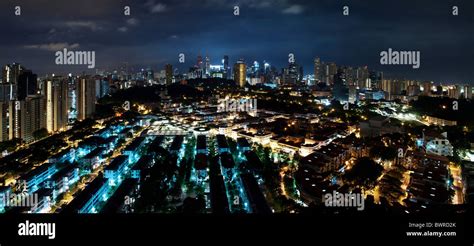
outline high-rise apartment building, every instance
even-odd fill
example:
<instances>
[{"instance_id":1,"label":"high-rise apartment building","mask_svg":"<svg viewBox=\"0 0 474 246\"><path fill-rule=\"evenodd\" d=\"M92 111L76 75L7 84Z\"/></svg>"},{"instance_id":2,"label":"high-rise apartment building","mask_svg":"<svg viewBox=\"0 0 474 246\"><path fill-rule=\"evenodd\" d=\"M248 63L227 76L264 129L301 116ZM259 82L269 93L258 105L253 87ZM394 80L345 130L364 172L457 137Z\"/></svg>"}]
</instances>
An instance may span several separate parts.
<instances>
[{"instance_id":1,"label":"high-rise apartment building","mask_svg":"<svg viewBox=\"0 0 474 246\"><path fill-rule=\"evenodd\" d=\"M234 80L238 86L239 85L240 87L244 87L246 83L246 65L242 59L240 59L234 66Z\"/></svg>"},{"instance_id":2,"label":"high-rise apartment building","mask_svg":"<svg viewBox=\"0 0 474 246\"><path fill-rule=\"evenodd\" d=\"M45 83L43 90L43 94L45 98L46 102L46 129L50 132L54 132L62 130L65 130L68 123L68 82L66 78L60 77L54 77L48 79Z\"/></svg>"},{"instance_id":3,"label":"high-rise apartment building","mask_svg":"<svg viewBox=\"0 0 474 246\"><path fill-rule=\"evenodd\" d=\"M96 94L96 82L94 78L87 76L79 78L77 88L76 86L77 92L77 100L78 120L81 121L87 118L92 117L95 112Z\"/></svg>"},{"instance_id":4,"label":"high-rise apartment building","mask_svg":"<svg viewBox=\"0 0 474 246\"><path fill-rule=\"evenodd\" d=\"M26 142L30 142L34 140L34 132L41 129L46 127L45 126L44 101L42 95L30 95L21 101L17 100L9 102L9 139L21 139Z\"/></svg>"}]
</instances>

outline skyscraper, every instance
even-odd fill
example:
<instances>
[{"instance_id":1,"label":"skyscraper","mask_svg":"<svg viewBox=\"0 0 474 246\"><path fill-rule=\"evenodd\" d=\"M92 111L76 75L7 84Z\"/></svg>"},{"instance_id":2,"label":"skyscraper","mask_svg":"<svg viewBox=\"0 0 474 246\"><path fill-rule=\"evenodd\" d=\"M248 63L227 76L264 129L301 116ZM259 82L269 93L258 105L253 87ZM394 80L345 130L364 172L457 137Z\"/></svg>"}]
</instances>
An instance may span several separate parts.
<instances>
[{"instance_id":1,"label":"skyscraper","mask_svg":"<svg viewBox=\"0 0 474 246\"><path fill-rule=\"evenodd\" d=\"M46 99L46 129L50 132L54 132L62 130L66 128L68 121L68 105L67 101L68 95L68 82L65 78L61 77L54 77L47 80L45 84L43 93Z\"/></svg>"},{"instance_id":2,"label":"skyscraper","mask_svg":"<svg viewBox=\"0 0 474 246\"><path fill-rule=\"evenodd\" d=\"M17 96L17 85L12 83L1 83L0 86L0 101L7 101L14 100Z\"/></svg>"},{"instance_id":3,"label":"skyscraper","mask_svg":"<svg viewBox=\"0 0 474 246\"><path fill-rule=\"evenodd\" d=\"M334 83L335 75L337 74L338 70L338 68L336 64L334 63L330 63L325 66L325 81L327 85L333 85Z\"/></svg>"},{"instance_id":4,"label":"skyscraper","mask_svg":"<svg viewBox=\"0 0 474 246\"><path fill-rule=\"evenodd\" d=\"M290 62L288 69L284 69L283 77L285 85L286 84L295 84L300 81L302 80L302 69L299 65L294 62Z\"/></svg>"},{"instance_id":5,"label":"skyscraper","mask_svg":"<svg viewBox=\"0 0 474 246\"><path fill-rule=\"evenodd\" d=\"M347 86L352 87L357 87L356 82L355 84L356 72L355 71L352 67L348 66L344 66L346 67L342 67L342 69L345 75L346 81Z\"/></svg>"},{"instance_id":6,"label":"skyscraper","mask_svg":"<svg viewBox=\"0 0 474 246\"><path fill-rule=\"evenodd\" d=\"M68 80L68 100L67 98L68 106L68 122L72 123L76 121L78 116L78 108L77 95L78 77L74 76L69 76L67 80Z\"/></svg>"},{"instance_id":7,"label":"skyscraper","mask_svg":"<svg viewBox=\"0 0 474 246\"><path fill-rule=\"evenodd\" d=\"M22 68L20 64L16 63L14 63L10 65L5 65L2 70L2 83L6 83L17 84L19 76L23 68Z\"/></svg>"},{"instance_id":8,"label":"skyscraper","mask_svg":"<svg viewBox=\"0 0 474 246\"><path fill-rule=\"evenodd\" d=\"M44 111L45 107L44 108L45 101L43 96L39 95L30 95L25 98L25 123L23 126L25 130L24 131L25 135L23 139L28 142L34 140L34 135L35 131L46 128L46 116Z\"/></svg>"},{"instance_id":9,"label":"skyscraper","mask_svg":"<svg viewBox=\"0 0 474 246\"><path fill-rule=\"evenodd\" d=\"M259 75L260 65L258 61L254 61L252 66L251 69L252 76L257 77Z\"/></svg>"},{"instance_id":10,"label":"skyscraper","mask_svg":"<svg viewBox=\"0 0 474 246\"><path fill-rule=\"evenodd\" d=\"M238 86L239 85L240 87L244 87L246 83L246 65L243 60L244 59L241 59L237 61L237 62L234 66L234 80Z\"/></svg>"},{"instance_id":11,"label":"skyscraper","mask_svg":"<svg viewBox=\"0 0 474 246\"><path fill-rule=\"evenodd\" d=\"M22 117L22 113L25 109L24 104L24 102L18 101L9 101L9 107L8 111L9 117L9 139L21 139L23 135L23 130L25 129L21 127L23 123L24 119L24 117Z\"/></svg>"},{"instance_id":12,"label":"skyscraper","mask_svg":"<svg viewBox=\"0 0 474 246\"><path fill-rule=\"evenodd\" d=\"M455 99L458 99L460 95L456 87L451 87L453 88L448 88L448 97Z\"/></svg>"},{"instance_id":13,"label":"skyscraper","mask_svg":"<svg viewBox=\"0 0 474 246\"><path fill-rule=\"evenodd\" d=\"M366 89L371 87L369 80L369 72L367 66L363 66L365 67L361 67L357 68L357 85L359 88L360 89Z\"/></svg>"},{"instance_id":14,"label":"skyscraper","mask_svg":"<svg viewBox=\"0 0 474 246\"><path fill-rule=\"evenodd\" d=\"M203 60L201 55L200 54L197 58L197 66L201 69L203 69Z\"/></svg>"},{"instance_id":15,"label":"skyscraper","mask_svg":"<svg viewBox=\"0 0 474 246\"><path fill-rule=\"evenodd\" d=\"M14 64L9 64L2 67L2 81L0 84L0 100L2 101L6 101L15 100L17 97L18 85L18 80L21 73L23 69L18 63L12 63Z\"/></svg>"},{"instance_id":16,"label":"skyscraper","mask_svg":"<svg viewBox=\"0 0 474 246\"><path fill-rule=\"evenodd\" d=\"M467 99L472 99L472 86L469 85L465 85L464 88L464 98Z\"/></svg>"},{"instance_id":17,"label":"skyscraper","mask_svg":"<svg viewBox=\"0 0 474 246\"><path fill-rule=\"evenodd\" d=\"M166 85L170 85L172 83L173 75L173 69L171 64L167 64L165 65L166 81Z\"/></svg>"},{"instance_id":18,"label":"skyscraper","mask_svg":"<svg viewBox=\"0 0 474 246\"><path fill-rule=\"evenodd\" d=\"M393 96L396 95L400 95L402 90L402 85L403 83L401 81L392 79L385 79L383 80L382 81L382 90L386 92L386 98L390 100L392 100Z\"/></svg>"},{"instance_id":19,"label":"skyscraper","mask_svg":"<svg viewBox=\"0 0 474 246\"><path fill-rule=\"evenodd\" d=\"M23 70L19 76L18 80L17 89L17 99L19 100L23 100L29 95L35 95L37 91L37 75L35 74L30 70Z\"/></svg>"},{"instance_id":20,"label":"skyscraper","mask_svg":"<svg viewBox=\"0 0 474 246\"><path fill-rule=\"evenodd\" d=\"M97 77L95 79L95 87L96 87L95 91L96 95L96 99L99 99L109 94L110 87L109 82L105 78Z\"/></svg>"},{"instance_id":21,"label":"skyscraper","mask_svg":"<svg viewBox=\"0 0 474 246\"><path fill-rule=\"evenodd\" d=\"M314 60L314 78L316 82L316 83L320 82L321 72L321 62L319 57L316 57Z\"/></svg>"},{"instance_id":22,"label":"skyscraper","mask_svg":"<svg viewBox=\"0 0 474 246\"><path fill-rule=\"evenodd\" d=\"M418 85L408 85L407 88L407 96L418 96L420 93L420 86Z\"/></svg>"},{"instance_id":23,"label":"skyscraper","mask_svg":"<svg viewBox=\"0 0 474 246\"><path fill-rule=\"evenodd\" d=\"M373 72L369 72L369 77L371 81L370 85L371 89L375 91L380 89L381 88L381 84L383 79L383 72L379 72L371 71Z\"/></svg>"},{"instance_id":24,"label":"skyscraper","mask_svg":"<svg viewBox=\"0 0 474 246\"><path fill-rule=\"evenodd\" d=\"M423 86L423 93L421 93L425 96L431 96L431 92L432 82L429 81L423 82L422 88Z\"/></svg>"},{"instance_id":25,"label":"skyscraper","mask_svg":"<svg viewBox=\"0 0 474 246\"><path fill-rule=\"evenodd\" d=\"M9 125L8 110L9 104L8 102L4 102L0 100L0 142L5 141L7 141L9 138Z\"/></svg>"},{"instance_id":26,"label":"skyscraper","mask_svg":"<svg viewBox=\"0 0 474 246\"><path fill-rule=\"evenodd\" d=\"M226 54L223 59L223 63L224 75L223 77L226 79L229 79L229 74L230 70L229 63L229 58Z\"/></svg>"},{"instance_id":27,"label":"skyscraper","mask_svg":"<svg viewBox=\"0 0 474 246\"><path fill-rule=\"evenodd\" d=\"M81 121L92 116L95 112L96 93L95 88L96 90L96 83L94 79L88 76L84 77L81 77L78 82L77 91L77 99L78 107L77 105L78 113L78 120Z\"/></svg>"},{"instance_id":28,"label":"skyscraper","mask_svg":"<svg viewBox=\"0 0 474 246\"><path fill-rule=\"evenodd\" d=\"M208 77L209 79L211 70L210 67L210 59L207 55L205 58L205 73L207 79Z\"/></svg>"},{"instance_id":29,"label":"skyscraper","mask_svg":"<svg viewBox=\"0 0 474 246\"><path fill-rule=\"evenodd\" d=\"M339 69L336 75L334 78L333 95L335 99L341 102L347 102L349 99L349 89L346 82L345 75L343 69Z\"/></svg>"},{"instance_id":30,"label":"skyscraper","mask_svg":"<svg viewBox=\"0 0 474 246\"><path fill-rule=\"evenodd\" d=\"M20 101L9 101L9 139L21 139L26 142L30 142L34 140L34 132L43 128L45 128L45 116L43 111L44 107L44 101L42 95L29 95L24 100Z\"/></svg>"},{"instance_id":31,"label":"skyscraper","mask_svg":"<svg viewBox=\"0 0 474 246\"><path fill-rule=\"evenodd\" d=\"M465 96L463 94L464 86L460 85L456 85L455 87L458 100L461 96Z\"/></svg>"}]
</instances>

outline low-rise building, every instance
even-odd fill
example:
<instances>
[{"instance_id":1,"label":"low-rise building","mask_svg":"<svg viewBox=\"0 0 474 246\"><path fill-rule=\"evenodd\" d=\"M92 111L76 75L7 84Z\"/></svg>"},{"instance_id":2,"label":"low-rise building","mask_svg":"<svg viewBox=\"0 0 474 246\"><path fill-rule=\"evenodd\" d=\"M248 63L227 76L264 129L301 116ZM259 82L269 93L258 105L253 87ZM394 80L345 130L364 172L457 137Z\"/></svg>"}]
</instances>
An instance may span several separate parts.
<instances>
[{"instance_id":1,"label":"low-rise building","mask_svg":"<svg viewBox=\"0 0 474 246\"><path fill-rule=\"evenodd\" d=\"M51 178L51 176L55 174L57 171L56 164L54 163L46 163L36 168L21 176L17 181L21 185L23 185L27 192L31 194L41 188L44 181Z\"/></svg>"},{"instance_id":2,"label":"low-rise building","mask_svg":"<svg viewBox=\"0 0 474 246\"><path fill-rule=\"evenodd\" d=\"M443 156L453 156L453 147L447 137L447 133L438 134L436 133L430 132L424 134L424 139L422 139L424 146L425 149L428 154L433 154Z\"/></svg>"},{"instance_id":3,"label":"low-rise building","mask_svg":"<svg viewBox=\"0 0 474 246\"><path fill-rule=\"evenodd\" d=\"M90 172L94 170L100 166L105 162L105 156L107 152L105 148L101 147L98 147L92 151L83 158L81 162L81 170L88 172Z\"/></svg>"},{"instance_id":4,"label":"low-rise building","mask_svg":"<svg viewBox=\"0 0 474 246\"><path fill-rule=\"evenodd\" d=\"M196 149L196 153L199 154L203 154L207 155L208 153L206 138L206 136L204 135L199 135L197 136Z\"/></svg>"},{"instance_id":5,"label":"low-rise building","mask_svg":"<svg viewBox=\"0 0 474 246\"><path fill-rule=\"evenodd\" d=\"M429 204L448 204L451 200L449 176L448 166L450 161L446 158L441 156L425 154L420 152L408 152L407 157L408 161L411 162L412 171L409 185L408 186L407 191L409 195L406 201L407 205L426 208Z\"/></svg>"},{"instance_id":6,"label":"low-rise building","mask_svg":"<svg viewBox=\"0 0 474 246\"><path fill-rule=\"evenodd\" d=\"M67 205L65 209L61 212L68 214L85 213L96 213L100 210L98 206L101 202L105 202L107 199L107 192L109 188L109 184L108 180L101 177L97 177L91 183L87 185L85 189L79 193L79 195L75 197L73 201Z\"/></svg>"},{"instance_id":7,"label":"low-rise building","mask_svg":"<svg viewBox=\"0 0 474 246\"><path fill-rule=\"evenodd\" d=\"M123 151L123 155L127 155L129 157L129 161L132 162L134 162L138 160L140 153L141 149L145 146L146 140L144 137L137 137L128 145L127 145Z\"/></svg>"},{"instance_id":8,"label":"low-rise building","mask_svg":"<svg viewBox=\"0 0 474 246\"><path fill-rule=\"evenodd\" d=\"M112 161L109 165L105 167L104 172L104 176L107 180L108 178L109 184L110 186L114 186L120 183L123 178L123 174L125 169L129 162L129 157L125 155L120 155L112 160Z\"/></svg>"},{"instance_id":9,"label":"low-rise building","mask_svg":"<svg viewBox=\"0 0 474 246\"><path fill-rule=\"evenodd\" d=\"M317 173L321 175L340 169L350 157L350 152L346 149L340 145L330 144L325 146L313 153L305 157L300 161L300 165L312 169Z\"/></svg>"},{"instance_id":10,"label":"low-rise building","mask_svg":"<svg viewBox=\"0 0 474 246\"><path fill-rule=\"evenodd\" d=\"M230 149L225 136L223 135L216 135L217 145L219 154L220 153L230 153Z\"/></svg>"},{"instance_id":11,"label":"low-rise building","mask_svg":"<svg viewBox=\"0 0 474 246\"><path fill-rule=\"evenodd\" d=\"M79 179L79 169L78 165L71 164L67 164L69 165L66 165L60 170L53 175L45 182L45 187L46 187L52 190L52 194L53 198L55 198L59 195L69 190L70 186L77 182Z\"/></svg>"},{"instance_id":12,"label":"low-rise building","mask_svg":"<svg viewBox=\"0 0 474 246\"><path fill-rule=\"evenodd\" d=\"M145 155L140 158L131 170L130 176L132 177L130 178L141 180L145 178L144 176L143 178L144 172L144 170L146 170L151 167L154 163L154 158L150 155Z\"/></svg>"},{"instance_id":13,"label":"low-rise building","mask_svg":"<svg viewBox=\"0 0 474 246\"><path fill-rule=\"evenodd\" d=\"M452 120L444 119L438 117L426 115L422 117L422 121L423 119L427 124L431 125L448 126L455 126L457 125L457 121Z\"/></svg>"},{"instance_id":14,"label":"low-rise building","mask_svg":"<svg viewBox=\"0 0 474 246\"><path fill-rule=\"evenodd\" d=\"M251 147L248 141L246 140L248 139L242 138L237 138L237 147L238 151L242 152L249 151Z\"/></svg>"}]
</instances>

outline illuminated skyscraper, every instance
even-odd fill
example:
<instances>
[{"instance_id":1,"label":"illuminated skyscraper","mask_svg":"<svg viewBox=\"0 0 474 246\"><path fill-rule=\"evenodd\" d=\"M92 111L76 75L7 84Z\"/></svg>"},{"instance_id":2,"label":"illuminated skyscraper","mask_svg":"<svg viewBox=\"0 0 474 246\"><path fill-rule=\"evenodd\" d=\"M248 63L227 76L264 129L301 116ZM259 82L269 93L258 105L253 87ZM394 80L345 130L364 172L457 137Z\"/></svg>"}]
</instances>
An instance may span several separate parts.
<instances>
[{"instance_id":1,"label":"illuminated skyscraper","mask_svg":"<svg viewBox=\"0 0 474 246\"><path fill-rule=\"evenodd\" d=\"M396 95L400 95L402 91L402 86L403 82L399 80L391 79L386 79L382 80L382 89L385 93L386 91L386 98L390 100L392 100L393 96Z\"/></svg>"},{"instance_id":2,"label":"illuminated skyscraper","mask_svg":"<svg viewBox=\"0 0 474 246\"><path fill-rule=\"evenodd\" d=\"M472 99L472 86L469 85L465 85L464 88L464 98L467 99Z\"/></svg>"},{"instance_id":3,"label":"illuminated skyscraper","mask_svg":"<svg viewBox=\"0 0 474 246\"><path fill-rule=\"evenodd\" d=\"M464 86L460 85L456 85L455 87L457 96L457 100L458 99L462 96L463 96L463 94Z\"/></svg>"},{"instance_id":4,"label":"illuminated skyscraper","mask_svg":"<svg viewBox=\"0 0 474 246\"><path fill-rule=\"evenodd\" d=\"M78 114L78 120L81 121L92 116L95 112L96 93L95 91L96 87L96 83L94 79L88 76L86 77L81 77L78 82L77 89L77 100L78 106L77 104Z\"/></svg>"},{"instance_id":5,"label":"illuminated skyscraper","mask_svg":"<svg viewBox=\"0 0 474 246\"><path fill-rule=\"evenodd\" d=\"M334 63L329 63L322 67L326 68L325 69L324 74L325 81L327 85L333 85L334 83L335 76L337 73L337 69L338 71L337 65Z\"/></svg>"},{"instance_id":6,"label":"illuminated skyscraper","mask_svg":"<svg viewBox=\"0 0 474 246\"><path fill-rule=\"evenodd\" d=\"M246 65L242 59L240 59L234 66L234 80L238 86L239 85L240 87L244 87L246 83Z\"/></svg>"},{"instance_id":7,"label":"illuminated skyscraper","mask_svg":"<svg viewBox=\"0 0 474 246\"><path fill-rule=\"evenodd\" d=\"M23 118L21 114L24 109L24 103L23 103L19 101L9 101L9 107L8 111L9 117L9 139L20 139L23 134L21 125L22 125L24 119Z\"/></svg>"},{"instance_id":8,"label":"illuminated skyscraper","mask_svg":"<svg viewBox=\"0 0 474 246\"><path fill-rule=\"evenodd\" d=\"M24 141L29 142L34 140L34 135L35 131L45 128L46 124L44 110L44 98L40 95L30 95L25 98L24 104L25 108L23 116L25 120L24 120L22 125L24 134L22 138Z\"/></svg>"},{"instance_id":9,"label":"illuminated skyscraper","mask_svg":"<svg viewBox=\"0 0 474 246\"><path fill-rule=\"evenodd\" d=\"M366 66L362 67L357 68L357 81L358 81L357 85L359 88L360 89L366 89L371 87L369 79L369 74L368 67Z\"/></svg>"},{"instance_id":10,"label":"illuminated skyscraper","mask_svg":"<svg viewBox=\"0 0 474 246\"><path fill-rule=\"evenodd\" d=\"M259 75L260 63L259 65L258 61L254 61L252 67L251 66L251 71L253 76L257 76Z\"/></svg>"},{"instance_id":11,"label":"illuminated skyscraper","mask_svg":"<svg viewBox=\"0 0 474 246\"><path fill-rule=\"evenodd\" d=\"M227 79L229 78L230 67L229 66L229 58L226 54L223 59L223 64L224 74L224 78Z\"/></svg>"},{"instance_id":12,"label":"illuminated skyscraper","mask_svg":"<svg viewBox=\"0 0 474 246\"><path fill-rule=\"evenodd\" d=\"M197 66L202 69L203 67L203 60L201 55L200 54L197 58Z\"/></svg>"},{"instance_id":13,"label":"illuminated skyscraper","mask_svg":"<svg viewBox=\"0 0 474 246\"><path fill-rule=\"evenodd\" d=\"M78 85L77 80L78 82L78 77L74 76L69 76L68 79L68 100L67 98L68 106L68 119L69 123L75 122L77 119L78 115L78 111L77 106L78 108L77 97L77 89L76 89Z\"/></svg>"},{"instance_id":14,"label":"illuminated skyscraper","mask_svg":"<svg viewBox=\"0 0 474 246\"><path fill-rule=\"evenodd\" d=\"M410 85L408 86L407 87L407 96L418 96L420 93L420 86L418 85Z\"/></svg>"},{"instance_id":15,"label":"illuminated skyscraper","mask_svg":"<svg viewBox=\"0 0 474 246\"><path fill-rule=\"evenodd\" d=\"M54 132L62 130L65 130L68 122L68 105L67 101L68 95L68 82L65 78L61 77L55 77L47 80L43 89L43 93L45 97L46 101L46 129L50 132Z\"/></svg>"},{"instance_id":16,"label":"illuminated skyscraper","mask_svg":"<svg viewBox=\"0 0 474 246\"><path fill-rule=\"evenodd\" d=\"M26 142L30 142L34 140L34 132L41 129L46 127L45 126L44 101L42 95L31 95L20 101L9 101L9 139L21 139Z\"/></svg>"},{"instance_id":17,"label":"illuminated skyscraper","mask_svg":"<svg viewBox=\"0 0 474 246\"><path fill-rule=\"evenodd\" d=\"M319 57L316 57L314 60L314 78L317 84L320 80L321 74L321 62Z\"/></svg>"},{"instance_id":18,"label":"illuminated skyscraper","mask_svg":"<svg viewBox=\"0 0 474 246\"><path fill-rule=\"evenodd\" d=\"M14 63L10 65L5 65L2 70L2 83L9 83L14 84L16 85L21 72L24 69L18 63Z\"/></svg>"},{"instance_id":19,"label":"illuminated skyscraper","mask_svg":"<svg viewBox=\"0 0 474 246\"><path fill-rule=\"evenodd\" d=\"M270 71L271 68L269 63L265 61L264 62L264 69L263 71L266 76Z\"/></svg>"},{"instance_id":20,"label":"illuminated skyscraper","mask_svg":"<svg viewBox=\"0 0 474 246\"><path fill-rule=\"evenodd\" d=\"M95 91L96 95L96 99L99 99L109 94L110 90L109 80L108 82L108 80L101 77L97 77L96 75L95 80L95 87L96 87ZM156 73L152 74L155 76Z\"/></svg>"},{"instance_id":21,"label":"illuminated skyscraper","mask_svg":"<svg viewBox=\"0 0 474 246\"><path fill-rule=\"evenodd\" d=\"M460 95L456 87L451 87L453 88L448 88L448 97L455 99L458 99Z\"/></svg>"},{"instance_id":22,"label":"illuminated skyscraper","mask_svg":"<svg viewBox=\"0 0 474 246\"><path fill-rule=\"evenodd\" d=\"M301 67L297 64L294 62L290 62L288 68L283 70L283 82L286 84L295 84L303 79L303 74L302 67Z\"/></svg>"},{"instance_id":23,"label":"illuminated skyscraper","mask_svg":"<svg viewBox=\"0 0 474 246\"><path fill-rule=\"evenodd\" d=\"M207 55L205 58L205 74L208 79L210 76L211 69L210 67L211 63L210 65L210 59Z\"/></svg>"}]
</instances>

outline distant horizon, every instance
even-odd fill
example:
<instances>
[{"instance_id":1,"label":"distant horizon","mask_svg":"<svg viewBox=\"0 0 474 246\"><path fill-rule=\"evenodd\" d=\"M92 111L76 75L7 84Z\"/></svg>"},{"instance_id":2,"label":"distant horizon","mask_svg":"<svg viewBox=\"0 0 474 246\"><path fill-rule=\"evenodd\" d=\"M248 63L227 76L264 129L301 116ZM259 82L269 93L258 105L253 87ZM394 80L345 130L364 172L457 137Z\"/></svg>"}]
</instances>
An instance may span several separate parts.
<instances>
[{"instance_id":1,"label":"distant horizon","mask_svg":"<svg viewBox=\"0 0 474 246\"><path fill-rule=\"evenodd\" d=\"M175 1L169 0L138 0L131 3L125 0L104 0L100 1L86 0L79 2L51 1L25 0L18 3L4 1L0 3L0 28L4 38L0 40L0 64L8 64L14 61L24 64L38 74L53 73L76 73L84 71L82 67L56 66L54 52L66 48L74 50L96 52L96 68L112 68L124 61L137 67L150 66L156 69L168 63L186 72L190 64L194 64L198 55L211 56L211 63L219 62L223 55L229 55L231 64L241 57L246 58L247 63L266 60L278 68L286 67L288 54L293 52L297 63L303 66L306 74L312 74L314 57L319 57L324 61L350 66L367 66L372 70L384 72L388 77L430 81L438 83L454 83L473 84L474 35L469 32L473 27L474 12L468 10L474 8L474 1L435 2L427 0L413 1L351 1L347 3L323 0L319 1L287 0L243 0L238 3L232 0ZM421 66L417 69L407 66L388 66L380 64L380 52L390 49L421 52ZM177 63L180 52L186 55L185 67ZM17 5L22 7L21 15L16 16L13 9ZM346 4L350 9L347 16L343 15L343 8ZM459 8L459 15L453 15L453 5ZM130 6L130 15L125 15L124 6ZM236 6L240 8L239 16L233 13Z\"/></svg>"},{"instance_id":2,"label":"distant horizon","mask_svg":"<svg viewBox=\"0 0 474 246\"><path fill-rule=\"evenodd\" d=\"M84 73L86 75L99 75L96 70L102 70L109 73L119 69L121 65L117 65L112 68L107 68L97 67L92 69L88 69L80 71L79 67L88 68L84 65L71 65L57 66L60 67L64 67L77 68L75 69L70 69L76 71L54 72L50 72L40 73L36 71L36 69L30 67L20 62L12 62L11 64L15 63L19 64L29 70L30 70L40 78L49 76L54 74L56 76L67 76L71 74L75 76L79 76ZM448 81L442 82L434 80L421 79L409 78L401 77L396 75L394 76L387 75L387 72L381 70L375 70L368 67L368 71L382 72L384 76L384 79L401 80L411 80L419 82L424 82L426 81L433 82L434 85L469 85L474 86L474 81L466 82L454 82ZM161 66L157 65L150 66L145 65L141 66L141 65L128 64L129 69L133 69L135 73L142 69L151 69L155 73L164 70L164 66L170 63L165 63ZM196 64L191 63L189 65L177 63L180 68L177 69L180 74L188 73L189 68ZM333 62L339 67L350 67L354 68L361 67L364 65L354 65L338 64L337 62ZM303 70L305 76L314 75L314 73L307 73ZM254 61L250 62L243 58L248 67L252 62ZM229 62L229 66L233 69L234 62ZM284 67L276 67L277 71L280 72ZM268 61L264 59L260 60L256 60L261 64L264 61ZM177 68L176 65L171 63L173 69ZM211 65L217 65L217 63L213 63L211 58ZM329 61L321 60L321 62L332 62L334 61ZM0 64L4 66L8 64ZM297 62L296 60L296 64L301 65ZM268 63L273 66L271 62Z\"/></svg>"}]
</instances>

